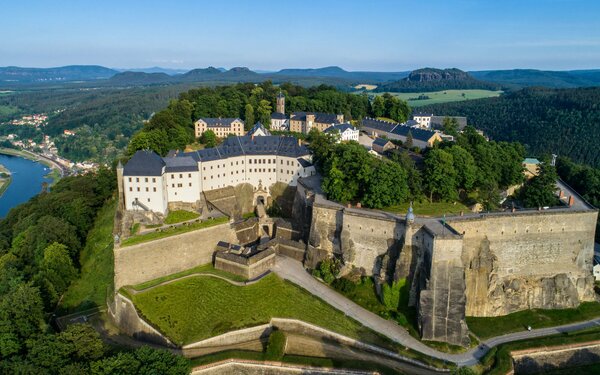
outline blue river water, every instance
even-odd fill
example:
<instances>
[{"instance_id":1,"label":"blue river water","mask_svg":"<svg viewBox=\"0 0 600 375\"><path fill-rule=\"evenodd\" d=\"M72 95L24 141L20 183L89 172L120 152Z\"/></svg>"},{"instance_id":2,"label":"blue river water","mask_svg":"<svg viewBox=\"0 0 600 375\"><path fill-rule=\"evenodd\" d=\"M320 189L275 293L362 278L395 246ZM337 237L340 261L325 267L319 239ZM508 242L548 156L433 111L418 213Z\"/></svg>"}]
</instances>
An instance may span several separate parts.
<instances>
[{"instance_id":1,"label":"blue river water","mask_svg":"<svg viewBox=\"0 0 600 375\"><path fill-rule=\"evenodd\" d=\"M51 179L45 177L51 170L41 163L15 156L0 154L0 164L4 165L12 174L12 181L7 189L0 198L0 218L4 218L11 208L25 202L42 191L42 182L50 183Z\"/></svg>"}]
</instances>

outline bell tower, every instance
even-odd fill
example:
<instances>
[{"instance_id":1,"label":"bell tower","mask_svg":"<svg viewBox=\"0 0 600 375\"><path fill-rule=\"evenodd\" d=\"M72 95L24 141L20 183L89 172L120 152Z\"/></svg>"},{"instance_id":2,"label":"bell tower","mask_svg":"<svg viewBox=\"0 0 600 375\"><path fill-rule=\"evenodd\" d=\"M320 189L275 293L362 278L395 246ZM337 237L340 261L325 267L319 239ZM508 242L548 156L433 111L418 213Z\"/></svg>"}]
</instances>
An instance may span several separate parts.
<instances>
[{"instance_id":1,"label":"bell tower","mask_svg":"<svg viewBox=\"0 0 600 375\"><path fill-rule=\"evenodd\" d=\"M280 91L276 98L276 110L278 113L285 114L285 97L281 91Z\"/></svg>"}]
</instances>

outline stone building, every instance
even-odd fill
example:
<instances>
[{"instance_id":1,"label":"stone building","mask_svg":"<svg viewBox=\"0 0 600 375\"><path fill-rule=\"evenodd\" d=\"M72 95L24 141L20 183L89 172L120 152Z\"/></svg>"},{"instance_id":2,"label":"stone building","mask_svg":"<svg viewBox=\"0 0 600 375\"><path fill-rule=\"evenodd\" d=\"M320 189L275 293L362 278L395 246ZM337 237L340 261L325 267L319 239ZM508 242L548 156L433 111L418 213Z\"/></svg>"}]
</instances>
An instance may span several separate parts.
<instances>
[{"instance_id":1,"label":"stone building","mask_svg":"<svg viewBox=\"0 0 600 375\"><path fill-rule=\"evenodd\" d=\"M256 188L262 185L271 186L278 181L295 187L298 178L314 175L316 168L312 165L310 151L294 137L274 136L244 136L227 138L220 146L186 153L172 153L170 157L162 157L151 151L138 151L119 172L122 173L122 197L126 210L144 210L165 214L168 210L168 204L174 202L195 203L201 199L200 194L206 191L247 183Z\"/></svg>"},{"instance_id":2,"label":"stone building","mask_svg":"<svg viewBox=\"0 0 600 375\"><path fill-rule=\"evenodd\" d=\"M217 137L224 138L231 134L239 136L243 136L245 132L244 126L245 126L244 122L238 118L200 118L195 123L195 136L199 137L206 131L210 129L214 132Z\"/></svg>"},{"instance_id":3,"label":"stone building","mask_svg":"<svg viewBox=\"0 0 600 375\"><path fill-rule=\"evenodd\" d=\"M283 131L288 130L289 126L289 119L285 113L285 96L280 91L276 98L276 112L271 113L271 122L270 126L272 130Z\"/></svg>"},{"instance_id":4,"label":"stone building","mask_svg":"<svg viewBox=\"0 0 600 375\"><path fill-rule=\"evenodd\" d=\"M375 151L380 154L384 154L386 151L391 150L395 148L395 146L392 142L387 139L381 138L376 138L372 144L372 150Z\"/></svg>"},{"instance_id":5,"label":"stone building","mask_svg":"<svg viewBox=\"0 0 600 375\"><path fill-rule=\"evenodd\" d=\"M330 114L315 112L295 112L290 116L289 125L289 131L307 134L314 128L321 132L334 125L344 123L344 116L341 114Z\"/></svg>"},{"instance_id":6,"label":"stone building","mask_svg":"<svg viewBox=\"0 0 600 375\"><path fill-rule=\"evenodd\" d=\"M437 142L442 142L442 138L441 133L433 131L416 128L407 125L366 117L362 121L362 129L371 135L376 137L380 137L384 136L389 139L406 142L410 134L413 146L418 147L422 149L432 147Z\"/></svg>"}]
</instances>

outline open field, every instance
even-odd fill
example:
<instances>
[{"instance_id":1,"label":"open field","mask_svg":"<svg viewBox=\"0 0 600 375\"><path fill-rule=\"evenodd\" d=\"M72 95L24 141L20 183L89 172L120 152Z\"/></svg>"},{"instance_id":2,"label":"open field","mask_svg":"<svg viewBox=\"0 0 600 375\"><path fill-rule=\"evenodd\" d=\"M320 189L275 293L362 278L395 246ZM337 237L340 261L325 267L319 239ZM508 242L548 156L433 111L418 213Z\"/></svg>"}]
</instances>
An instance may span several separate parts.
<instances>
[{"instance_id":1,"label":"open field","mask_svg":"<svg viewBox=\"0 0 600 375\"><path fill-rule=\"evenodd\" d=\"M73 282L64 294L59 307L60 312L70 313L87 309L98 306L105 306L107 292L113 281L113 238L112 234L116 203L114 199L106 203L99 212L94 225L88 235L86 244L80 255L81 270L80 277Z\"/></svg>"},{"instance_id":2,"label":"open field","mask_svg":"<svg viewBox=\"0 0 600 375\"><path fill-rule=\"evenodd\" d=\"M538 309L521 311L504 316L487 318L479 317L466 317L468 328L477 336L482 339L525 330L530 326L534 329L561 325L578 322L600 317L600 303L596 302L584 302L578 308L553 310L544 310Z\"/></svg>"},{"instance_id":3,"label":"open field","mask_svg":"<svg viewBox=\"0 0 600 375\"><path fill-rule=\"evenodd\" d=\"M434 104L478 99L492 97L498 97L503 91L495 91L487 90L474 89L470 90L448 90L432 92L414 93L389 93L408 102L411 107L416 107ZM430 97L427 99L417 99L421 96L425 96ZM384 93L369 93L369 95L380 95Z\"/></svg>"},{"instance_id":4,"label":"open field","mask_svg":"<svg viewBox=\"0 0 600 375\"><path fill-rule=\"evenodd\" d=\"M373 90L377 88L377 85L371 84L359 84L353 87L357 90L363 90L361 89L370 90L368 91Z\"/></svg>"},{"instance_id":5,"label":"open field","mask_svg":"<svg viewBox=\"0 0 600 375\"><path fill-rule=\"evenodd\" d=\"M426 200L419 202L413 202L413 210L416 216L437 216L459 214L462 210L465 214L470 212L469 208L460 202L430 202ZM403 203L403 204L387 207L382 210L399 214L405 214L408 210L410 203Z\"/></svg>"}]
</instances>

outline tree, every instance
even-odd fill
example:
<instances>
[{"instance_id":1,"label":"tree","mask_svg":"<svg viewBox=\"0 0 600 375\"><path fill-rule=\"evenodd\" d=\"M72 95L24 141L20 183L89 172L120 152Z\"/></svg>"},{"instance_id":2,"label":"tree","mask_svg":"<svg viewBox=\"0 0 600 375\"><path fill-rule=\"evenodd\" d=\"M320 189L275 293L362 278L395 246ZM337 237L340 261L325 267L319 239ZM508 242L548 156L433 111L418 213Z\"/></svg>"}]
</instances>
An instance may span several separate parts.
<instances>
[{"instance_id":1,"label":"tree","mask_svg":"<svg viewBox=\"0 0 600 375\"><path fill-rule=\"evenodd\" d=\"M205 145L208 148L215 147L217 144L217 138L213 130L209 129L202 133L202 134L199 139L201 143Z\"/></svg>"},{"instance_id":2,"label":"tree","mask_svg":"<svg viewBox=\"0 0 600 375\"><path fill-rule=\"evenodd\" d=\"M456 178L457 174L453 164L452 154L441 149L432 149L427 154L425 158L425 165L424 178L426 187L430 194L430 201L433 201L434 196L444 200L453 200L457 198L457 183Z\"/></svg>"},{"instance_id":3,"label":"tree","mask_svg":"<svg viewBox=\"0 0 600 375\"><path fill-rule=\"evenodd\" d=\"M404 144L404 145L407 149L411 149L413 146L413 138L412 131L409 130L407 134L406 140Z\"/></svg>"},{"instance_id":4,"label":"tree","mask_svg":"<svg viewBox=\"0 0 600 375\"><path fill-rule=\"evenodd\" d=\"M455 117L450 117L446 116L443 120L443 132L448 135L451 135L455 137L458 136L458 122Z\"/></svg>"},{"instance_id":5,"label":"tree","mask_svg":"<svg viewBox=\"0 0 600 375\"><path fill-rule=\"evenodd\" d=\"M366 189L363 201L367 207L376 208L382 208L401 203L407 201L409 193L407 181L407 173L399 164L387 161L381 161L377 163L372 175L371 180Z\"/></svg>"},{"instance_id":6,"label":"tree","mask_svg":"<svg viewBox=\"0 0 600 375\"><path fill-rule=\"evenodd\" d=\"M272 110L271 103L267 100L260 100L257 110L258 120L259 121L268 128L270 125L270 118Z\"/></svg>"},{"instance_id":7,"label":"tree","mask_svg":"<svg viewBox=\"0 0 600 375\"><path fill-rule=\"evenodd\" d=\"M383 117L385 114L385 102L384 98L378 95L373 99L372 106L372 111L374 116L377 117Z\"/></svg>"},{"instance_id":8,"label":"tree","mask_svg":"<svg viewBox=\"0 0 600 375\"><path fill-rule=\"evenodd\" d=\"M546 163L542 163L539 167L539 173L528 181L523 187L520 192L519 195L523 203L527 207L538 207L553 206L557 204L558 200L555 193L557 189L556 184L557 177L556 168Z\"/></svg>"},{"instance_id":9,"label":"tree","mask_svg":"<svg viewBox=\"0 0 600 375\"><path fill-rule=\"evenodd\" d=\"M254 117L254 109L251 104L247 103L245 107L245 117L244 117L247 130L248 130L252 127L255 122Z\"/></svg>"},{"instance_id":10,"label":"tree","mask_svg":"<svg viewBox=\"0 0 600 375\"><path fill-rule=\"evenodd\" d=\"M55 305L59 298L66 290L72 281L77 275L77 271L73 264L65 245L55 242L44 249L44 256L40 265L40 271L34 279L36 284L43 292L46 302L51 306Z\"/></svg>"},{"instance_id":11,"label":"tree","mask_svg":"<svg viewBox=\"0 0 600 375\"><path fill-rule=\"evenodd\" d=\"M457 182L459 187L467 191L471 190L473 188L477 174L477 168L473 156L466 150L460 146L454 145L446 150L453 156L453 166L457 173Z\"/></svg>"}]
</instances>

